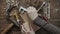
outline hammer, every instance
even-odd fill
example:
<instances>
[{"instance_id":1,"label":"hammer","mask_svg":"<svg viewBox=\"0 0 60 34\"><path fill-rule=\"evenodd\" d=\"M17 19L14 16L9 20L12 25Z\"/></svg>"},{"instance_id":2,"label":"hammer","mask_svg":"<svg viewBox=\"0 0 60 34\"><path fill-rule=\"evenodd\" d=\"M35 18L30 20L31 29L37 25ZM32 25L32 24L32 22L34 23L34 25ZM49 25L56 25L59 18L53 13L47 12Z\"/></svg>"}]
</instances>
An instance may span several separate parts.
<instances>
[{"instance_id":1,"label":"hammer","mask_svg":"<svg viewBox=\"0 0 60 34\"><path fill-rule=\"evenodd\" d=\"M15 21L11 19L9 20L14 23L10 23L7 27L8 28L4 28L6 29L2 31L1 34L5 34L15 25L19 27L19 24L18 26L17 21Z\"/></svg>"}]
</instances>

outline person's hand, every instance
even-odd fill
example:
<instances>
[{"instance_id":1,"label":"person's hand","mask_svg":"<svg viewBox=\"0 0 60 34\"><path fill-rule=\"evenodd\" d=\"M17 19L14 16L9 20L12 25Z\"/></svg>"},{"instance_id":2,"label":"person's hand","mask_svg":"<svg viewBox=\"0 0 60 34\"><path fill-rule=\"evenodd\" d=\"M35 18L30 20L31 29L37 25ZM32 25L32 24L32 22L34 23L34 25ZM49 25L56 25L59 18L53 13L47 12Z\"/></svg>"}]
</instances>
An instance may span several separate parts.
<instances>
[{"instance_id":1,"label":"person's hand","mask_svg":"<svg viewBox=\"0 0 60 34\"><path fill-rule=\"evenodd\" d=\"M20 26L22 26L22 33L23 33L26 34L24 33L29 34L35 34L35 33L31 27L29 27L28 23L24 23ZM31 29L30 30L30 28L31 28Z\"/></svg>"},{"instance_id":2,"label":"person's hand","mask_svg":"<svg viewBox=\"0 0 60 34\"><path fill-rule=\"evenodd\" d=\"M27 8L27 12L29 17L33 20L35 20L38 15L37 11L35 7L31 7L31 6Z\"/></svg>"}]
</instances>

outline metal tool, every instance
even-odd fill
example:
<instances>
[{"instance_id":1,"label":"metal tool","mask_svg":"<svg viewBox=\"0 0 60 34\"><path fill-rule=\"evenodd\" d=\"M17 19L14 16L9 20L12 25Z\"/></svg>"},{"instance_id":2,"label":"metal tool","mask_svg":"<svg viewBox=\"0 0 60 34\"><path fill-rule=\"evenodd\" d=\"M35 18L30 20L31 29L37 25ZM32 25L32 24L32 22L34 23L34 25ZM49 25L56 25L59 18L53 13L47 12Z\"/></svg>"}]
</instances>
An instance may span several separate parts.
<instances>
[{"instance_id":1,"label":"metal tool","mask_svg":"<svg viewBox=\"0 0 60 34\"><path fill-rule=\"evenodd\" d=\"M19 12L22 13L27 12L27 9L21 6L20 5Z\"/></svg>"},{"instance_id":2,"label":"metal tool","mask_svg":"<svg viewBox=\"0 0 60 34\"><path fill-rule=\"evenodd\" d=\"M46 3L47 2L43 2L42 4L37 11L39 11Z\"/></svg>"},{"instance_id":3,"label":"metal tool","mask_svg":"<svg viewBox=\"0 0 60 34\"><path fill-rule=\"evenodd\" d=\"M4 30L3 31L1 34L5 34L14 26L12 25L16 25L18 28L20 26L18 22L9 18L11 17L9 16L11 12L13 9L14 8L16 7L16 9L18 4L14 5L12 4L14 4L14 0L12 1L13 0L9 1L11 0L7 0L7 4L6 13L6 19L11 22L13 23L10 23L6 29ZM14 16L17 18L19 17ZM16 15L16 14L15 13L15 15Z\"/></svg>"},{"instance_id":4,"label":"metal tool","mask_svg":"<svg viewBox=\"0 0 60 34\"><path fill-rule=\"evenodd\" d=\"M4 34L10 30L13 26L13 25L17 25L16 26L20 27L19 23L15 20L10 19L10 18L8 11L6 16L7 18L6 19L11 22L13 22L8 25L8 27L0 34Z\"/></svg>"},{"instance_id":5,"label":"metal tool","mask_svg":"<svg viewBox=\"0 0 60 34\"><path fill-rule=\"evenodd\" d=\"M6 18L9 20L10 17L10 14L11 12L14 8L17 8L19 10L18 7L17 7L19 4L18 4L18 0L6 0L7 3L7 8L6 8ZM15 25L19 26L16 22ZM15 5L14 3L16 3ZM15 15L17 15L15 14ZM16 17L16 16L15 16Z\"/></svg>"},{"instance_id":6,"label":"metal tool","mask_svg":"<svg viewBox=\"0 0 60 34\"><path fill-rule=\"evenodd\" d=\"M50 2L49 1L47 2L43 2L42 4L37 11L37 12L41 9L43 8L43 12L45 17L48 19L50 19Z\"/></svg>"}]
</instances>

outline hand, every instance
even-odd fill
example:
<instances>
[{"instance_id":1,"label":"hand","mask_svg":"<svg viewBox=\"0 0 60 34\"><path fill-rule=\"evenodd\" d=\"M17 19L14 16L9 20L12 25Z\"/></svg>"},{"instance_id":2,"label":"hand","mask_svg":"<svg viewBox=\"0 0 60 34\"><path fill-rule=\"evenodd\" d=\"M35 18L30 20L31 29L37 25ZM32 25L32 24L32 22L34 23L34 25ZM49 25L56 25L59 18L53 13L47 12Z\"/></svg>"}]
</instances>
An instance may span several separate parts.
<instances>
[{"instance_id":1,"label":"hand","mask_svg":"<svg viewBox=\"0 0 60 34\"><path fill-rule=\"evenodd\" d=\"M37 11L35 7L31 7L31 6L27 8L27 12L29 16L32 20L35 20L38 15Z\"/></svg>"},{"instance_id":2,"label":"hand","mask_svg":"<svg viewBox=\"0 0 60 34\"><path fill-rule=\"evenodd\" d=\"M29 23L22 23L24 24L20 26L22 26L22 33L23 33L26 34L24 33L29 34L35 34L35 33L31 27L30 28L28 24ZM30 29L31 28L31 31Z\"/></svg>"}]
</instances>

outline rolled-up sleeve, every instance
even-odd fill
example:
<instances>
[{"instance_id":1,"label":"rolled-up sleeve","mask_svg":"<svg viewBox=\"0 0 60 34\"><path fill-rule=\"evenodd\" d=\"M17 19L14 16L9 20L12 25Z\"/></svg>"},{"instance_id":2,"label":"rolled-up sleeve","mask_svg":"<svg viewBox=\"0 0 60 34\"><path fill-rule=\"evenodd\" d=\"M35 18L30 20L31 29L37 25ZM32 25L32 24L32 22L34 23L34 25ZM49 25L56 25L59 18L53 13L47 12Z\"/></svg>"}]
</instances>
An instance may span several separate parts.
<instances>
[{"instance_id":1,"label":"rolled-up sleeve","mask_svg":"<svg viewBox=\"0 0 60 34\"><path fill-rule=\"evenodd\" d=\"M38 25L36 26L42 27L50 33L53 34L60 34L60 28L57 27L52 24L46 22L46 21L39 17L38 17L34 20L34 24Z\"/></svg>"}]
</instances>

